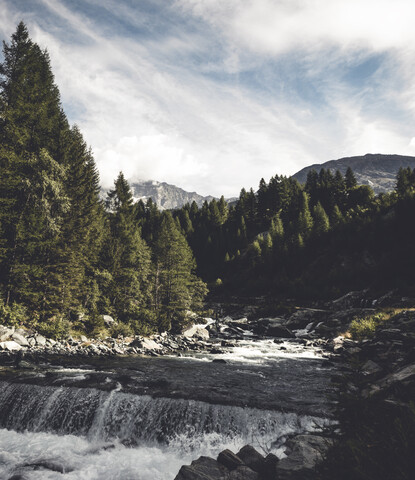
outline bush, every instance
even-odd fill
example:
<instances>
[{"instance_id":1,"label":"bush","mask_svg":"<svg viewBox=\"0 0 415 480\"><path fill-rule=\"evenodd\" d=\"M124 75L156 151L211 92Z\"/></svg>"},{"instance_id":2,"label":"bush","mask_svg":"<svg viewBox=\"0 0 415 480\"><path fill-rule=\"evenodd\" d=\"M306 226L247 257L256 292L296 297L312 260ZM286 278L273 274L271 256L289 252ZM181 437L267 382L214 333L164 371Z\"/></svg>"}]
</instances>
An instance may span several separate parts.
<instances>
[{"instance_id":1,"label":"bush","mask_svg":"<svg viewBox=\"0 0 415 480\"><path fill-rule=\"evenodd\" d=\"M20 326L26 323L28 318L27 311L26 307L20 304L14 303L11 305L6 306L0 298L0 323L5 325L16 326Z\"/></svg>"},{"instance_id":2,"label":"bush","mask_svg":"<svg viewBox=\"0 0 415 480\"><path fill-rule=\"evenodd\" d=\"M67 320L61 317L52 317L44 321L36 322L33 326L37 331L46 337L50 338L59 339L67 337L69 335L71 327L71 323Z\"/></svg>"},{"instance_id":3,"label":"bush","mask_svg":"<svg viewBox=\"0 0 415 480\"><path fill-rule=\"evenodd\" d=\"M122 323L118 323L118 324L111 326L109 330L110 336L114 338L120 337L124 337L133 336L134 334L133 330L129 324Z\"/></svg>"}]
</instances>

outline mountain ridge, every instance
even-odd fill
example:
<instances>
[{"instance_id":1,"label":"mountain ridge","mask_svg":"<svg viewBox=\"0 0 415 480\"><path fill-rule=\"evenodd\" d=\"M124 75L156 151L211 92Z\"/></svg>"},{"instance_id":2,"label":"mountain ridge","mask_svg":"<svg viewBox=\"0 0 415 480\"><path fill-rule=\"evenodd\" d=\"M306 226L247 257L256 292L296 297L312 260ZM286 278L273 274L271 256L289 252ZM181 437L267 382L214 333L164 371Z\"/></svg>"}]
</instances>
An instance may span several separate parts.
<instances>
[{"instance_id":1,"label":"mountain ridge","mask_svg":"<svg viewBox=\"0 0 415 480\"><path fill-rule=\"evenodd\" d=\"M344 157L336 160L332 160L319 164L315 164L305 167L291 176L296 179L301 183L305 183L308 172L313 169L319 172L321 168L329 169L333 171L338 170L344 175L348 167L351 167L356 176L357 184L370 185L376 193L381 193L390 191L394 189L396 184L396 176L400 167L408 167L415 168L415 157L393 154L366 154L361 156Z\"/></svg>"}]
</instances>

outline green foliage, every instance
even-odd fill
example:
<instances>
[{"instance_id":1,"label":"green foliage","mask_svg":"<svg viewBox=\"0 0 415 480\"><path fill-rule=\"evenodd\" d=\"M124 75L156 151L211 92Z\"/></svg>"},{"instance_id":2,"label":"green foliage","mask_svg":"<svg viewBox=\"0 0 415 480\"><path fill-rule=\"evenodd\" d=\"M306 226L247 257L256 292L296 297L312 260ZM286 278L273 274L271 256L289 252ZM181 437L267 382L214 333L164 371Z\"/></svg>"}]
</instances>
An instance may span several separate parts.
<instances>
[{"instance_id":1,"label":"green foliage","mask_svg":"<svg viewBox=\"0 0 415 480\"><path fill-rule=\"evenodd\" d=\"M394 315L397 313L397 310L392 309L392 310L381 311L371 315L368 315L362 318L354 318L350 325L349 331L353 339L360 340L367 338L373 337L379 325L390 319Z\"/></svg>"},{"instance_id":2,"label":"green foliage","mask_svg":"<svg viewBox=\"0 0 415 480\"><path fill-rule=\"evenodd\" d=\"M28 316L27 309L24 305L15 303L9 305L5 305L2 299L0 297L0 323L5 325L16 326L23 325L28 322Z\"/></svg>"}]
</instances>

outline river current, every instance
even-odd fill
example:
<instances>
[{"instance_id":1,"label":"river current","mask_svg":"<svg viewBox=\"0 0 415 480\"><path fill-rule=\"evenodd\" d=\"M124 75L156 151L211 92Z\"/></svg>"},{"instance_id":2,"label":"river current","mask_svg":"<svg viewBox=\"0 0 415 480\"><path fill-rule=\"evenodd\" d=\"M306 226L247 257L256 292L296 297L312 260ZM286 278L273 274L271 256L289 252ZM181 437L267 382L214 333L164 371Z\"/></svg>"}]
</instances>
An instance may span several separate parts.
<instances>
[{"instance_id":1,"label":"river current","mask_svg":"<svg viewBox=\"0 0 415 480\"><path fill-rule=\"evenodd\" d=\"M69 479L172 480L183 464L188 464L201 455L215 456L227 447L236 453L243 445L250 444L265 454L271 452L284 456L283 443L289 435L319 430L331 421L331 365L316 349L304 346L294 340L276 344L271 340L246 339L238 341L223 354L190 353L181 357L127 357L82 359L51 358L43 364L26 365L19 370L0 366L0 478L6 480L12 477L30 480L39 479Z\"/></svg>"}]
</instances>

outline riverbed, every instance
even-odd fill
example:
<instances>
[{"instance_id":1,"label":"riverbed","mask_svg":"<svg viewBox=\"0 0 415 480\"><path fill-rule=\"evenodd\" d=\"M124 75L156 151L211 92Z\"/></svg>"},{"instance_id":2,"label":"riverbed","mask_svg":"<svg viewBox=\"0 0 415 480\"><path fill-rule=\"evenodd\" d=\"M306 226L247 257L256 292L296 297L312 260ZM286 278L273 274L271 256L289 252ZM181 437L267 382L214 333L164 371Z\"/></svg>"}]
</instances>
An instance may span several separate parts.
<instances>
[{"instance_id":1,"label":"riverbed","mask_svg":"<svg viewBox=\"0 0 415 480\"><path fill-rule=\"evenodd\" d=\"M333 389L330 379L334 367L317 348L305 346L295 339L277 343L270 339L244 339L236 342L219 354L190 352L181 356L148 357L138 356L103 358L50 357L35 365L23 363L22 368L0 367L0 478L7 479L17 474L23 479L111 479L172 480L183 465L202 455L215 456L227 447L236 452L247 443L264 453L272 452L283 457L285 439L293 434L319 430L332 421L333 404L332 399Z\"/></svg>"}]
</instances>

